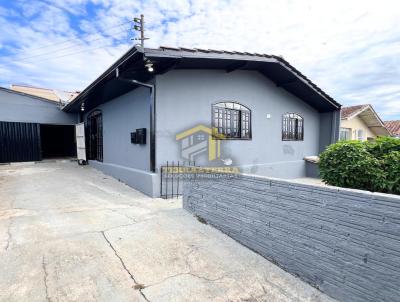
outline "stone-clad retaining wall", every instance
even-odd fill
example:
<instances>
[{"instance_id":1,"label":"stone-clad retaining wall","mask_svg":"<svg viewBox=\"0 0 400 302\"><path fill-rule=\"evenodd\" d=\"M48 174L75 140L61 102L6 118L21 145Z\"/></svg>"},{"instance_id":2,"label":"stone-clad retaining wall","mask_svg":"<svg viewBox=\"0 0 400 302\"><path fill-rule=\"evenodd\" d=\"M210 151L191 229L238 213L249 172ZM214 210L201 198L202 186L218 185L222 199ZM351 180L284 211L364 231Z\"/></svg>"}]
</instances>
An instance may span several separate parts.
<instances>
[{"instance_id":1,"label":"stone-clad retaining wall","mask_svg":"<svg viewBox=\"0 0 400 302\"><path fill-rule=\"evenodd\" d=\"M332 297L342 301L400 301L400 197L391 195L332 187L300 184L288 181L249 175L241 175L233 179L217 179L210 182L194 181L185 185L183 199L184 208L205 220L231 237L279 265L287 271L298 276Z\"/></svg>"}]
</instances>

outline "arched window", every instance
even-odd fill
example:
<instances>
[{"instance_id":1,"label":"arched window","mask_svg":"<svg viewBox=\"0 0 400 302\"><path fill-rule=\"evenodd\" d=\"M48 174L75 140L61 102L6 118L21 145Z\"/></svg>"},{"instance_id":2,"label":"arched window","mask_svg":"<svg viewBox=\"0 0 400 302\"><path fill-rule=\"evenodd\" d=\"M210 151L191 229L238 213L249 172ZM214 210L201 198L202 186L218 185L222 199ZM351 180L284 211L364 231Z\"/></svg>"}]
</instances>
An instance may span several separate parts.
<instances>
[{"instance_id":1,"label":"arched window","mask_svg":"<svg viewBox=\"0 0 400 302\"><path fill-rule=\"evenodd\" d=\"M303 117L298 114L294 113L287 113L283 115L282 124L282 140L287 141L299 141L303 140L304 136L304 124Z\"/></svg>"},{"instance_id":2,"label":"arched window","mask_svg":"<svg viewBox=\"0 0 400 302\"><path fill-rule=\"evenodd\" d=\"M87 148L88 159L100 161L103 162L103 131L102 114L101 110L95 110L88 114L87 119L86 130L87 128L86 134L87 140Z\"/></svg>"},{"instance_id":3,"label":"arched window","mask_svg":"<svg viewBox=\"0 0 400 302\"><path fill-rule=\"evenodd\" d=\"M213 138L218 139L251 139L251 110L245 106L236 102L220 102L212 105L212 118Z\"/></svg>"}]
</instances>

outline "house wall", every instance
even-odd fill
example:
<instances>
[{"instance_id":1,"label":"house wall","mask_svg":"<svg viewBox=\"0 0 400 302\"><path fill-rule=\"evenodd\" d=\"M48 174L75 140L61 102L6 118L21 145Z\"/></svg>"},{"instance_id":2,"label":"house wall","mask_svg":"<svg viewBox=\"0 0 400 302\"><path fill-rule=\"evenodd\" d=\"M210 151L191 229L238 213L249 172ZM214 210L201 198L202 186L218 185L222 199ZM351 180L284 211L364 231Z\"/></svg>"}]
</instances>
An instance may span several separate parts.
<instances>
[{"instance_id":1,"label":"house wall","mask_svg":"<svg viewBox=\"0 0 400 302\"><path fill-rule=\"evenodd\" d=\"M85 113L84 118L85 123L89 113L96 109L102 110L103 128L103 162L91 161L89 163L98 169L151 196L154 194L153 181L154 176L150 171L150 112L150 92L148 88L141 87L97 107L90 111ZM147 128L146 145L132 144L130 133L138 128Z\"/></svg>"},{"instance_id":2,"label":"house wall","mask_svg":"<svg viewBox=\"0 0 400 302\"><path fill-rule=\"evenodd\" d=\"M320 131L321 125L320 114L312 107L283 89L278 87L271 81L258 72L252 71L236 71L229 73L219 70L175 70L157 77L156 81L157 89L157 100L156 113L157 119L156 154L158 167L168 161L182 159L180 155L180 143L176 141L175 135L199 124L211 127L211 105L221 101L236 101L246 106L252 110L252 140L226 140L221 142L221 157L225 159L229 158L233 160L233 165L241 167L244 172L287 178L305 176L305 167L303 156L318 155L320 148ZM287 112L295 112L304 117L304 141L282 141L282 115ZM199 164L209 164L222 165L221 159L212 163L208 163L206 154L196 160ZM271 118L266 118L269 113Z\"/></svg>"},{"instance_id":3,"label":"house wall","mask_svg":"<svg viewBox=\"0 0 400 302\"><path fill-rule=\"evenodd\" d=\"M375 133L371 131L371 129L357 116L349 120L341 120L341 123L340 127L343 128L348 128L352 129L351 134L352 138L350 139L355 140L359 139L358 138L357 134L357 130L362 129L364 132L364 136L363 140L366 141L368 137L372 138L376 138L377 137Z\"/></svg>"},{"instance_id":4,"label":"house wall","mask_svg":"<svg viewBox=\"0 0 400 302\"><path fill-rule=\"evenodd\" d=\"M320 120L319 143L319 153L325 150L325 148L331 144L335 143L339 138L340 113L340 109L332 112L320 113Z\"/></svg>"},{"instance_id":5,"label":"house wall","mask_svg":"<svg viewBox=\"0 0 400 302\"><path fill-rule=\"evenodd\" d=\"M37 123L46 124L66 124L64 125L75 124L78 122L78 115L73 113L67 113L60 110L58 104L51 101L47 101L36 98L15 93L4 90L0 90L0 121L15 122Z\"/></svg>"}]
</instances>

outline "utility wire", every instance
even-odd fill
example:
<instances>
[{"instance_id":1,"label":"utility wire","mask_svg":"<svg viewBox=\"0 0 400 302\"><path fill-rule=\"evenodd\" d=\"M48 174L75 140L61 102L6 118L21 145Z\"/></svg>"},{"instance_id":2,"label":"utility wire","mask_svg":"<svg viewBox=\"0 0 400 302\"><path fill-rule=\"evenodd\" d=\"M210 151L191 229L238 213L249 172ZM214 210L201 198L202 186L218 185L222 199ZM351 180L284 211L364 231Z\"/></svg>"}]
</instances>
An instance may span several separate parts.
<instances>
[{"instance_id":1,"label":"utility wire","mask_svg":"<svg viewBox=\"0 0 400 302\"><path fill-rule=\"evenodd\" d=\"M106 48L114 45L112 44L114 43L110 43L105 45L93 48L85 49L80 51L68 53L63 55L58 56L45 59L37 61L31 62L27 62L30 63L36 63L53 60L55 59L62 58L68 56L77 54L91 51L99 49Z\"/></svg>"},{"instance_id":2,"label":"utility wire","mask_svg":"<svg viewBox=\"0 0 400 302\"><path fill-rule=\"evenodd\" d=\"M72 45L58 49L52 50L54 51L46 52L42 53L31 56L20 58L18 58L18 61L21 62L29 60L33 58L45 56L62 51L64 51L64 50L76 47L75 43L74 45ZM87 40L84 40L84 42L92 42L101 40L109 38L109 37L102 36L102 37L95 38ZM113 35L121 33L126 31L125 29L114 33L107 33L107 35Z\"/></svg>"},{"instance_id":3,"label":"utility wire","mask_svg":"<svg viewBox=\"0 0 400 302\"><path fill-rule=\"evenodd\" d=\"M30 52L33 51L40 49L41 49L54 46L57 45L62 45L74 40L81 39L80 37L75 37L66 40L62 42L53 43L46 45L45 45L35 48L29 50ZM122 26L133 22L131 19L130 21L124 22L108 28L109 29L110 29ZM23 53L22 51L21 53Z\"/></svg>"}]
</instances>

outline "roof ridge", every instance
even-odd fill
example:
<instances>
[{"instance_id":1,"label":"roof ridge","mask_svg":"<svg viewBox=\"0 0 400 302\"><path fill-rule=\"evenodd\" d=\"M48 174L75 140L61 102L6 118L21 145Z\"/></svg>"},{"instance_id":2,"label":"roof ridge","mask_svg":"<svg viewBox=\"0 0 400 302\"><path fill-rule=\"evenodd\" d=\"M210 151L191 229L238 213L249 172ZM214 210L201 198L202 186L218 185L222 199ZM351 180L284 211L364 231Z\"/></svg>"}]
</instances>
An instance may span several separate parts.
<instances>
[{"instance_id":1,"label":"roof ridge","mask_svg":"<svg viewBox=\"0 0 400 302\"><path fill-rule=\"evenodd\" d=\"M213 49L207 48L200 48L180 47L166 46L162 45L158 47L160 48L152 48L152 49L165 51L164 50L182 51L195 52L218 53L235 54L254 56L267 57L274 57L282 59L282 58L283 57L269 54L263 54L252 52L241 51L233 50Z\"/></svg>"}]
</instances>

